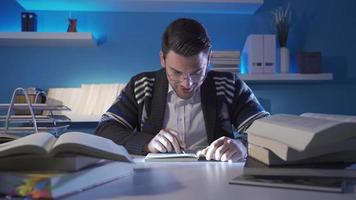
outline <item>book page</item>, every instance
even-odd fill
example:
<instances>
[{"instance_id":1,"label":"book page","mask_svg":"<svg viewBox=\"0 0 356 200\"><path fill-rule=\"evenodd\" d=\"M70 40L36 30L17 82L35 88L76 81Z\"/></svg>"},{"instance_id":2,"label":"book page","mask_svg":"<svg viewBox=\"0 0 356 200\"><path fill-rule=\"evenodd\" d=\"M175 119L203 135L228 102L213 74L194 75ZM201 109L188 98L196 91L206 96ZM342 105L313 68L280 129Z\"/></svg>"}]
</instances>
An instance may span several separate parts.
<instances>
[{"instance_id":1,"label":"book page","mask_svg":"<svg viewBox=\"0 0 356 200\"><path fill-rule=\"evenodd\" d=\"M324 119L337 121L342 122L351 122L356 123L356 116L350 115L342 115L332 114L314 113L304 113L299 116L302 116L306 117L315 118Z\"/></svg>"},{"instance_id":2,"label":"book page","mask_svg":"<svg viewBox=\"0 0 356 200\"><path fill-rule=\"evenodd\" d=\"M307 117L302 117L294 115L293 115L279 114L281 115L276 115L269 118L272 119L267 122L272 123L280 126L284 126L304 131L308 133L313 134L322 130L340 123L339 121L330 120L330 119L315 118L311 119Z\"/></svg>"},{"instance_id":3,"label":"book page","mask_svg":"<svg viewBox=\"0 0 356 200\"><path fill-rule=\"evenodd\" d=\"M62 153L67 154L80 154L107 159L114 160L121 160L131 161L131 157L123 146L116 144L110 140L102 137L90 134L78 132L69 132L65 133L58 138L51 151L52 156L53 155Z\"/></svg>"},{"instance_id":4,"label":"book page","mask_svg":"<svg viewBox=\"0 0 356 200\"><path fill-rule=\"evenodd\" d=\"M44 132L39 132L41 133L35 133L6 143L0 144L0 157L2 157L21 154L42 154L44 155L48 153L51 148L52 144L54 143L56 139L55 138L52 134Z\"/></svg>"},{"instance_id":5,"label":"book page","mask_svg":"<svg viewBox=\"0 0 356 200\"><path fill-rule=\"evenodd\" d=\"M270 150L283 160L287 160L288 152L289 154L289 149L287 145L279 142L275 140L269 139L264 137L260 137L251 133L249 134L248 135L248 145L256 145L260 147L265 148Z\"/></svg>"},{"instance_id":6,"label":"book page","mask_svg":"<svg viewBox=\"0 0 356 200\"><path fill-rule=\"evenodd\" d=\"M145 158L145 162L162 161L174 161L178 162L185 161L195 161L199 159L199 156L193 153L149 153Z\"/></svg>"},{"instance_id":7,"label":"book page","mask_svg":"<svg viewBox=\"0 0 356 200\"><path fill-rule=\"evenodd\" d=\"M321 132L324 131L343 123L342 122L331 120L315 118L304 117L293 115L281 114L259 119L253 122L253 124L247 129L247 133L252 133L260 137L264 137L278 141L287 145L299 151L304 150L316 135ZM330 142L331 138L323 138L323 141L318 141L325 143ZM340 131L340 136L348 133L344 133ZM342 139L341 137L338 139Z\"/></svg>"},{"instance_id":8,"label":"book page","mask_svg":"<svg viewBox=\"0 0 356 200\"><path fill-rule=\"evenodd\" d=\"M356 138L351 138L347 140L338 141L327 146L327 148L323 146L322 147L310 148L305 150L301 152L288 147L288 146L277 141L261 137L256 136L253 134L249 134L248 139L249 145L253 144L267 149L271 151L284 161L295 161L304 159L311 158L323 155L329 155L330 159L333 159L330 154L338 152L354 151L356 146ZM345 161L350 161L346 159Z\"/></svg>"}]
</instances>

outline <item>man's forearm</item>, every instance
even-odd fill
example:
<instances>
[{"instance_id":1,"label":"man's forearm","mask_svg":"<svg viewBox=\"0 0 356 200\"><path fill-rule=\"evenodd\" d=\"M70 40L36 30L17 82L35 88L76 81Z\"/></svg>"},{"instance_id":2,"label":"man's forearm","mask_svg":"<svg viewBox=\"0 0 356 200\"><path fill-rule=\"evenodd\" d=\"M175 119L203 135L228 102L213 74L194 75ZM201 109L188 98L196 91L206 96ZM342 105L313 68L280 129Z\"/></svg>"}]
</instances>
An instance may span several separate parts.
<instances>
[{"instance_id":1,"label":"man's forearm","mask_svg":"<svg viewBox=\"0 0 356 200\"><path fill-rule=\"evenodd\" d=\"M127 149L129 153L142 155L146 153L145 147L148 143L154 136L154 135L148 133L138 132L134 132L126 128L121 126L114 122L104 122L99 125L97 129L95 134L106 138L110 139L116 143L122 145Z\"/></svg>"}]
</instances>

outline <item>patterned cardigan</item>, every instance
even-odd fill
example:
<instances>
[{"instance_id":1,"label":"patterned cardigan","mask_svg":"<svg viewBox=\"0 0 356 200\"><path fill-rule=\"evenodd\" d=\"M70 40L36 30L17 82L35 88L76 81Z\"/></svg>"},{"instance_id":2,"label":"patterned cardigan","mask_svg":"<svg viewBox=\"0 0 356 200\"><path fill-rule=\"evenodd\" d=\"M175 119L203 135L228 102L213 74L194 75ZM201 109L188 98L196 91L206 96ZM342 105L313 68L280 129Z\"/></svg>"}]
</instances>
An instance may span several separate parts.
<instances>
[{"instance_id":1,"label":"patterned cardigan","mask_svg":"<svg viewBox=\"0 0 356 200\"><path fill-rule=\"evenodd\" d=\"M168 90L168 82L164 68L157 71L140 73L132 78L117 98L113 104L103 116L96 130L96 134L110 139L117 143L125 146L129 153L136 154L144 154L144 147L162 128L163 121L166 105L166 98ZM263 108L247 85L239 79L235 80L232 74L224 72L209 71L206 78L201 86L201 103L206 129L207 139L209 144L220 137L224 136L236 138L244 132L254 120L269 115Z\"/></svg>"}]
</instances>

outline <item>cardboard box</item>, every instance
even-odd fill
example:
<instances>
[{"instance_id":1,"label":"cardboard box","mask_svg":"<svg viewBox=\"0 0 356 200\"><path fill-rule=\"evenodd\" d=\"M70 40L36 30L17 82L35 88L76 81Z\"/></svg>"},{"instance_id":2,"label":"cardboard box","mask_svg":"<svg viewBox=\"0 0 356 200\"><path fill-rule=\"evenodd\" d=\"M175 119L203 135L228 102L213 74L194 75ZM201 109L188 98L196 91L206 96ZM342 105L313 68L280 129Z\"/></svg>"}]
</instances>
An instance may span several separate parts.
<instances>
[{"instance_id":1,"label":"cardboard box","mask_svg":"<svg viewBox=\"0 0 356 200\"><path fill-rule=\"evenodd\" d=\"M300 52L298 53L297 54L297 63L298 69L300 73L321 73L322 64L321 57L321 52Z\"/></svg>"}]
</instances>

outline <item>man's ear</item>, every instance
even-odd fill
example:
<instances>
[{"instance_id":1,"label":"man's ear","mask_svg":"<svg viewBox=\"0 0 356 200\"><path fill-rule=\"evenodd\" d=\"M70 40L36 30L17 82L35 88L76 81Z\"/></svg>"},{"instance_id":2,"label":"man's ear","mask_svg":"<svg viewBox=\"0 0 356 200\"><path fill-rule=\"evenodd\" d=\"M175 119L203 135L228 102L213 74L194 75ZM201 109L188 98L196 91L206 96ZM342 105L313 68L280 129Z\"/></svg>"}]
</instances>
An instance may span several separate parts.
<instances>
[{"instance_id":1,"label":"man's ear","mask_svg":"<svg viewBox=\"0 0 356 200\"><path fill-rule=\"evenodd\" d=\"M165 68L165 61L164 54L161 50L159 54L160 54L160 62L162 67Z\"/></svg>"},{"instance_id":2,"label":"man's ear","mask_svg":"<svg viewBox=\"0 0 356 200\"><path fill-rule=\"evenodd\" d=\"M209 66L211 58L212 54L212 51L210 49L208 53L208 58L207 63Z\"/></svg>"}]
</instances>

